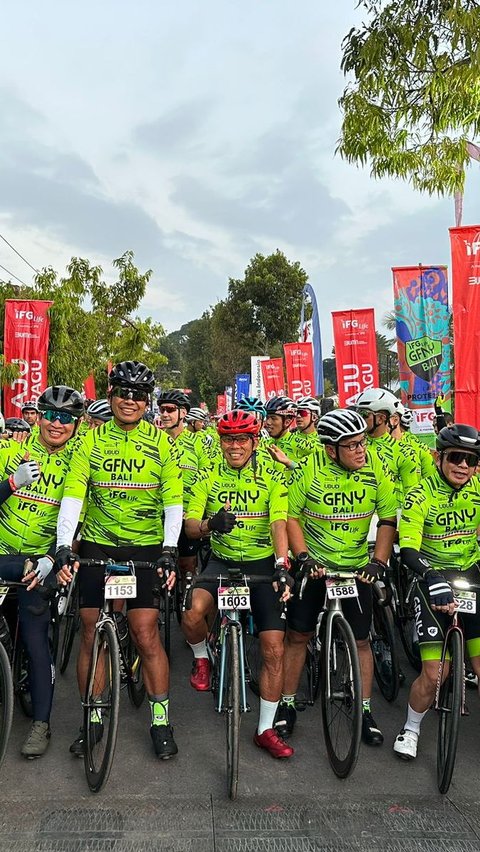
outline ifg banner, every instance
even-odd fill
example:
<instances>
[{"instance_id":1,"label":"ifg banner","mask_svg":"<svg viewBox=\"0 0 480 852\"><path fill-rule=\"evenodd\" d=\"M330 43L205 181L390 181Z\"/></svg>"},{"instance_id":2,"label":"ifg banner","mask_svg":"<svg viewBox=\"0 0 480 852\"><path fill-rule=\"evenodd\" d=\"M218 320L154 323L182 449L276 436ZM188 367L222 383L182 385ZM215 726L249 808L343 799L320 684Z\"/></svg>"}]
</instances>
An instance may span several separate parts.
<instances>
[{"instance_id":1,"label":"ifg banner","mask_svg":"<svg viewBox=\"0 0 480 852\"><path fill-rule=\"evenodd\" d=\"M397 341L402 402L413 411L415 418L411 430L420 433L433 433L434 402L439 395L444 397L443 407L449 409L451 391L448 292L447 268L443 266L419 266L392 268L393 275Z\"/></svg>"}]
</instances>

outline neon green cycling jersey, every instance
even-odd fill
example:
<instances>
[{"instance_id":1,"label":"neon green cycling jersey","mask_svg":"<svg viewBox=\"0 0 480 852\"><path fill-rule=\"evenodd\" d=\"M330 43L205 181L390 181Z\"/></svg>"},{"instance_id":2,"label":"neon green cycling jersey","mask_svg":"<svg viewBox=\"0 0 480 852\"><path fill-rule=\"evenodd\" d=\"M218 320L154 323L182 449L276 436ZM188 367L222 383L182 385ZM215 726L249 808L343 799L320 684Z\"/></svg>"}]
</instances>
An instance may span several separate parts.
<instances>
[{"instance_id":1,"label":"neon green cycling jersey","mask_svg":"<svg viewBox=\"0 0 480 852\"><path fill-rule=\"evenodd\" d=\"M480 551L477 541L477 529L480 524L480 479L475 476L459 490L455 490L436 472L431 476L426 478L415 488L410 491L405 499L399 530L400 547L412 548L422 553L434 568L466 570L480 559Z\"/></svg>"},{"instance_id":2,"label":"neon green cycling jersey","mask_svg":"<svg viewBox=\"0 0 480 852\"><path fill-rule=\"evenodd\" d=\"M316 431L310 433L300 432L298 431L293 433L293 439L292 444L294 448L294 461L299 461L315 452L319 445L319 439Z\"/></svg>"},{"instance_id":3,"label":"neon green cycling jersey","mask_svg":"<svg viewBox=\"0 0 480 852\"><path fill-rule=\"evenodd\" d=\"M199 459L196 450L196 444L194 434L185 428L174 440L175 446L178 452L179 465L182 472L183 484L183 500L184 512L187 508L192 486L198 477L199 465Z\"/></svg>"},{"instance_id":4,"label":"neon green cycling jersey","mask_svg":"<svg viewBox=\"0 0 480 852\"><path fill-rule=\"evenodd\" d=\"M420 480L435 473L436 468L433 456L428 446L415 435L410 432L404 432L399 443L402 447L409 446L417 453L417 472L419 469L419 478Z\"/></svg>"},{"instance_id":5,"label":"neon green cycling jersey","mask_svg":"<svg viewBox=\"0 0 480 852\"><path fill-rule=\"evenodd\" d=\"M162 509L166 506L182 504L182 475L178 461L178 453L173 442L166 433L143 420L131 431L122 430L112 420L92 430L83 437L72 455L70 470L66 478L64 496L87 501L82 537L86 540L101 544L117 546L159 544L163 538Z\"/></svg>"},{"instance_id":6,"label":"neon green cycling jersey","mask_svg":"<svg viewBox=\"0 0 480 852\"><path fill-rule=\"evenodd\" d=\"M272 466L262 460L257 462L255 470L250 462L240 470L233 469L223 460L215 463L212 468L201 472L198 481L193 487L188 510L186 514L187 519L202 520L205 514L209 518L229 504L229 510L237 516L237 523L231 532L227 534L212 533L211 538L212 551L218 558L246 562L271 556L274 551L271 537L270 526L273 521L286 520L288 503L287 489L283 475Z\"/></svg>"},{"instance_id":7,"label":"neon green cycling jersey","mask_svg":"<svg viewBox=\"0 0 480 852\"><path fill-rule=\"evenodd\" d=\"M403 501L403 496L413 487L417 484L418 480L416 460L413 458L411 453L405 454L402 450L398 443L389 433L385 434L376 438L368 436L368 449L375 452L387 471L394 485L397 502L397 508L401 508Z\"/></svg>"},{"instance_id":8,"label":"neon green cycling jersey","mask_svg":"<svg viewBox=\"0 0 480 852\"><path fill-rule=\"evenodd\" d=\"M57 518L64 489L64 483L70 464L73 440L56 452L50 454L40 441L39 433L28 436L21 445L13 441L6 442L0 449L0 480L5 479L16 470L28 450L30 460L37 461L41 467L42 475L39 481L18 490L0 507L0 554L25 553L38 556L46 554L55 543Z\"/></svg>"},{"instance_id":9,"label":"neon green cycling jersey","mask_svg":"<svg viewBox=\"0 0 480 852\"><path fill-rule=\"evenodd\" d=\"M289 489L289 518L297 519L302 527L308 552L325 567L360 568L367 564L369 559L367 541L371 518L376 512L380 519L394 519L396 512L396 501L393 484L385 474L383 467L374 453L367 452L366 465L355 471L348 471L329 458L325 452L315 452L294 472Z\"/></svg>"}]
</instances>

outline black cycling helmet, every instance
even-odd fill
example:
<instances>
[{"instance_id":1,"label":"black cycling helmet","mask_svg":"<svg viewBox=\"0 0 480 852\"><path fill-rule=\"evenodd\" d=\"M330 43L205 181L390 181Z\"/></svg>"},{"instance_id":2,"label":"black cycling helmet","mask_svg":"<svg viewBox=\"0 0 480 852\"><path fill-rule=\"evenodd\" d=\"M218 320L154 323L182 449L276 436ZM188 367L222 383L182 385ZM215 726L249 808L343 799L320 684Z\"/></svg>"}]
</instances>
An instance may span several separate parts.
<instances>
[{"instance_id":1,"label":"black cycling helmet","mask_svg":"<svg viewBox=\"0 0 480 852\"><path fill-rule=\"evenodd\" d=\"M64 411L78 418L84 414L84 401L80 393L72 388L63 385L51 386L47 388L38 399L37 403L39 411L43 412L47 410Z\"/></svg>"},{"instance_id":2,"label":"black cycling helmet","mask_svg":"<svg viewBox=\"0 0 480 852\"><path fill-rule=\"evenodd\" d=\"M155 379L152 371L143 363L136 361L124 361L115 365L108 376L110 386L120 386L133 388L151 393L155 386Z\"/></svg>"},{"instance_id":3,"label":"black cycling helmet","mask_svg":"<svg viewBox=\"0 0 480 852\"><path fill-rule=\"evenodd\" d=\"M188 413L191 406L190 401L185 393L178 389L170 389L162 392L158 397L158 403L159 407L163 403L169 403L175 405L179 408L185 408Z\"/></svg>"},{"instance_id":4,"label":"black cycling helmet","mask_svg":"<svg viewBox=\"0 0 480 852\"><path fill-rule=\"evenodd\" d=\"M20 418L13 417L5 419L5 429L13 432L18 431L24 431L30 433L31 429L30 425L24 420Z\"/></svg>"},{"instance_id":5,"label":"black cycling helmet","mask_svg":"<svg viewBox=\"0 0 480 852\"><path fill-rule=\"evenodd\" d=\"M438 451L443 451L449 449L459 449L474 452L480 457L480 435L478 430L471 426L463 424L454 424L451 426L447 426L441 429L436 439L436 446Z\"/></svg>"},{"instance_id":6,"label":"black cycling helmet","mask_svg":"<svg viewBox=\"0 0 480 852\"><path fill-rule=\"evenodd\" d=\"M279 397L274 397L267 401L265 407L266 415L271 414L277 414L283 416L295 417L297 408L296 403L290 398L283 396L277 396Z\"/></svg>"}]
</instances>

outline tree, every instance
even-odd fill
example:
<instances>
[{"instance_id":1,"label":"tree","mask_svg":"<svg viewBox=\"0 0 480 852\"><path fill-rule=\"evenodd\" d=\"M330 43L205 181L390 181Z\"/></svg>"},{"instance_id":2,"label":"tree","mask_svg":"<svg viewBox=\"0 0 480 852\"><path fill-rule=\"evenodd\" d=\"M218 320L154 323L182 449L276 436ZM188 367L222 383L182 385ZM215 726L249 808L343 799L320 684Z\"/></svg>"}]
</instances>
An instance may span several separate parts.
<instances>
[{"instance_id":1,"label":"tree","mask_svg":"<svg viewBox=\"0 0 480 852\"><path fill-rule=\"evenodd\" d=\"M445 194L463 190L465 170L469 157L466 142L480 132L480 5L478 0L360 0L359 5L366 10L369 20L350 30L343 42L342 71L352 77L339 101L344 114L341 135L337 149L348 161L363 164L370 162L373 177L389 176L409 179L415 188L430 193Z\"/></svg>"}]
</instances>

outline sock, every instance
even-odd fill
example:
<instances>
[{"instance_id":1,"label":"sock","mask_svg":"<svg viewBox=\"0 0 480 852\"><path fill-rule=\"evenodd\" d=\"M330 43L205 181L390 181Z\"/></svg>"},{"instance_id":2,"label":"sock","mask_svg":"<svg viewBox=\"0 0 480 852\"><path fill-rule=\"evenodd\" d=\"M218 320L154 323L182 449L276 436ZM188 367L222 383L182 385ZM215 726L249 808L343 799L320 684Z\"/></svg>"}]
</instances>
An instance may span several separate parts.
<instances>
[{"instance_id":1,"label":"sock","mask_svg":"<svg viewBox=\"0 0 480 852\"><path fill-rule=\"evenodd\" d=\"M282 694L281 699L281 704L291 707L295 707L295 703L296 693L287 695Z\"/></svg>"},{"instance_id":2,"label":"sock","mask_svg":"<svg viewBox=\"0 0 480 852\"><path fill-rule=\"evenodd\" d=\"M363 713L370 713L371 711L371 698L366 698L362 700L362 707Z\"/></svg>"},{"instance_id":3,"label":"sock","mask_svg":"<svg viewBox=\"0 0 480 852\"><path fill-rule=\"evenodd\" d=\"M169 707L169 702L168 693L160 695L150 695L148 696L151 712L151 726L164 726L168 725L169 719L168 711Z\"/></svg>"},{"instance_id":4,"label":"sock","mask_svg":"<svg viewBox=\"0 0 480 852\"><path fill-rule=\"evenodd\" d=\"M193 653L195 659L208 658L206 644L206 639L198 643L194 644L188 643Z\"/></svg>"},{"instance_id":5,"label":"sock","mask_svg":"<svg viewBox=\"0 0 480 852\"><path fill-rule=\"evenodd\" d=\"M102 711L100 707L97 710L94 706L90 711L90 720L93 724L94 723L102 724L102 718L101 713ZM101 699L97 699L98 702L101 703ZM94 702L95 704L95 699Z\"/></svg>"},{"instance_id":6,"label":"sock","mask_svg":"<svg viewBox=\"0 0 480 852\"><path fill-rule=\"evenodd\" d=\"M258 734L262 734L265 730L272 729L275 715L279 701L273 702L260 698L260 710L257 730Z\"/></svg>"},{"instance_id":7,"label":"sock","mask_svg":"<svg viewBox=\"0 0 480 852\"><path fill-rule=\"evenodd\" d=\"M420 713L413 710L411 706L408 704L407 713L407 717L404 728L418 734L420 733L420 729L421 721L428 711L428 710Z\"/></svg>"}]
</instances>

